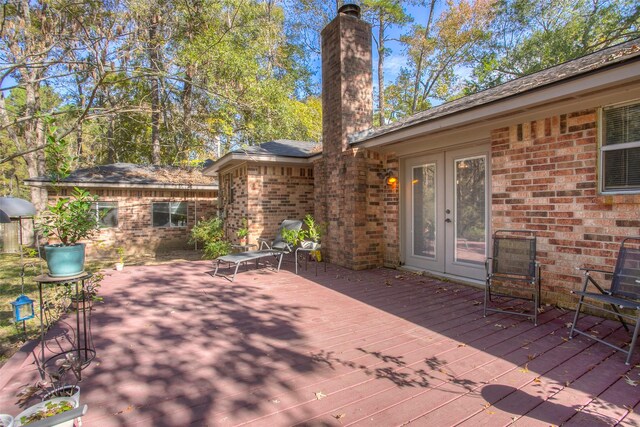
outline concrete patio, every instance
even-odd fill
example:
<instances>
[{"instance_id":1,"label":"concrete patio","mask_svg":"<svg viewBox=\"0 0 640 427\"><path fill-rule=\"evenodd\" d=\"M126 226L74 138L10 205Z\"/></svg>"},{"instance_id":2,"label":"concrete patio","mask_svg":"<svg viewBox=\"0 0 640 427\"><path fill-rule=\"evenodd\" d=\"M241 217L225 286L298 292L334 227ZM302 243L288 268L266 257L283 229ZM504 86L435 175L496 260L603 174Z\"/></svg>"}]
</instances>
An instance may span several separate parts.
<instances>
[{"instance_id":1,"label":"concrete patio","mask_svg":"<svg viewBox=\"0 0 640 427\"><path fill-rule=\"evenodd\" d=\"M639 350L630 366L624 365L624 356L607 347L582 338L568 339L568 325L573 314L546 306L537 326L519 317L496 314L483 319L480 290L394 270L383 269L354 272L330 264L327 271L310 269L296 277L291 259L280 273L264 269L239 272L235 283L211 275L211 261L185 262L158 266L128 267L122 272L109 272L100 291L105 301L94 309L92 327L98 357L83 371L82 400L90 406L83 426L284 425L406 425L509 425L527 426L572 425L640 425L640 386ZM2 411L17 414L15 392L38 377L30 351L34 345L27 346L0 370L0 404ZM626 335L618 323L588 317L599 336L626 339Z\"/></svg>"}]
</instances>

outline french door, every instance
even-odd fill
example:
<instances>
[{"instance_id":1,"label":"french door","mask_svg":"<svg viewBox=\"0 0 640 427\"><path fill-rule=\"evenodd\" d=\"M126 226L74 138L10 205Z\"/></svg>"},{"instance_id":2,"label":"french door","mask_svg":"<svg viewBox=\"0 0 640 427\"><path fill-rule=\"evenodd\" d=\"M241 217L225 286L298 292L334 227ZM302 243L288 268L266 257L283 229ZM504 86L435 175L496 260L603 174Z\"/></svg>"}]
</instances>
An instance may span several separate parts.
<instances>
[{"instance_id":1,"label":"french door","mask_svg":"<svg viewBox=\"0 0 640 427\"><path fill-rule=\"evenodd\" d=\"M404 164L403 187L404 191L404 256L406 265L425 270L475 279L484 279L484 263L487 253L489 230L489 211L488 207L490 187L488 164L489 158L488 147L484 146L449 151L407 159Z\"/></svg>"}]
</instances>

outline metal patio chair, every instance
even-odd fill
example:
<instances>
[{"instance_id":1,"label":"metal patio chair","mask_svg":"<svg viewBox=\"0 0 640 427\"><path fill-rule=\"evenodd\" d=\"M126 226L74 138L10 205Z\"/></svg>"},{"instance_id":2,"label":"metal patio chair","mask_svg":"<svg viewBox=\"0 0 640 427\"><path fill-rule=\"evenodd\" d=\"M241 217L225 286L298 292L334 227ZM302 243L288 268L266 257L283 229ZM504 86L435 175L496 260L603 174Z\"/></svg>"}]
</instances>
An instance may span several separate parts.
<instances>
[{"instance_id":1,"label":"metal patio chair","mask_svg":"<svg viewBox=\"0 0 640 427\"><path fill-rule=\"evenodd\" d=\"M484 317L489 312L507 313L531 318L537 326L537 317L540 301L540 267L536 260L536 236L534 231L524 230L497 230L493 235L493 256L486 260L485 267L487 273L484 300ZM493 297L532 301L533 305L531 314L497 304L490 306ZM501 288L505 290L510 289L512 293L495 292ZM530 297L528 292L532 292Z\"/></svg>"},{"instance_id":2,"label":"metal patio chair","mask_svg":"<svg viewBox=\"0 0 640 427\"><path fill-rule=\"evenodd\" d=\"M624 238L621 243L614 271L609 271L587 268L578 268L584 272L585 278L582 291L571 291L580 296L569 336L569 338L573 338L574 334L580 334L627 354L626 364L629 365L637 340L640 329L640 236ZM580 312L583 306L590 307L617 317L628 332L630 332L629 325L633 327L631 342L626 350L622 348L577 328ZM613 274L609 289L605 289L592 277L591 272ZM587 288L590 282L599 292L588 292Z\"/></svg>"},{"instance_id":3,"label":"metal patio chair","mask_svg":"<svg viewBox=\"0 0 640 427\"><path fill-rule=\"evenodd\" d=\"M267 239L261 238L256 239L260 244L260 250L268 249L271 250L279 250L285 253L291 253L293 249L290 244L285 241L282 234L283 229L290 230L300 231L302 227L303 222L299 220L283 220L277 231L275 239L271 241Z\"/></svg>"}]
</instances>

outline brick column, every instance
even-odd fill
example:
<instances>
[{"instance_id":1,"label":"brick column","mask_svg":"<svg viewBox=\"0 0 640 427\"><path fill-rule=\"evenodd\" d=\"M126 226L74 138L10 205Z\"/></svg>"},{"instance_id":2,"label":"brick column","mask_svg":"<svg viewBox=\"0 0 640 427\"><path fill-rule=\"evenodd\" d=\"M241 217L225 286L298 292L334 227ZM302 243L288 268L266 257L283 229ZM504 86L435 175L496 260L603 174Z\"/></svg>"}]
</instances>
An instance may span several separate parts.
<instances>
[{"instance_id":1,"label":"brick column","mask_svg":"<svg viewBox=\"0 0 640 427\"><path fill-rule=\"evenodd\" d=\"M324 242L332 262L352 268L363 268L372 267L365 257L360 256L357 246L366 240L367 184L367 163L365 154L349 147L348 136L370 128L373 116L371 38L371 26L359 18L359 11L352 5L344 5L334 20L322 30L322 62L323 148L322 175L316 177L316 184L320 184L321 190L316 215L328 224L327 233Z\"/></svg>"}]
</instances>

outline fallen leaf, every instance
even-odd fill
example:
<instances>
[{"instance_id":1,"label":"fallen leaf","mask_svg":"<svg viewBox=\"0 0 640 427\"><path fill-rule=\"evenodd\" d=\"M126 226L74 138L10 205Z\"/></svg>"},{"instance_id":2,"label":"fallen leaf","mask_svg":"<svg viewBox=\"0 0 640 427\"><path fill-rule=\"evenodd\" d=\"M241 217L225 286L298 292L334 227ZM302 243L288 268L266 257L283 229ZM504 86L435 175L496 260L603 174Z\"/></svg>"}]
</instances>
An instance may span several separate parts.
<instances>
[{"instance_id":1,"label":"fallen leaf","mask_svg":"<svg viewBox=\"0 0 640 427\"><path fill-rule=\"evenodd\" d=\"M525 364L523 368L520 369L520 371L524 373L528 373L529 371L528 367L528 363L526 364Z\"/></svg>"},{"instance_id":2,"label":"fallen leaf","mask_svg":"<svg viewBox=\"0 0 640 427\"><path fill-rule=\"evenodd\" d=\"M568 338L564 337L561 339L565 342L568 342L570 340Z\"/></svg>"},{"instance_id":3,"label":"fallen leaf","mask_svg":"<svg viewBox=\"0 0 640 427\"><path fill-rule=\"evenodd\" d=\"M458 344L458 347L466 347L466 344L462 343Z\"/></svg>"},{"instance_id":4,"label":"fallen leaf","mask_svg":"<svg viewBox=\"0 0 640 427\"><path fill-rule=\"evenodd\" d=\"M343 413L341 414L336 414L332 416L337 419L338 420L339 420L345 417L347 415Z\"/></svg>"},{"instance_id":5,"label":"fallen leaf","mask_svg":"<svg viewBox=\"0 0 640 427\"><path fill-rule=\"evenodd\" d=\"M396 274L395 279L401 280L405 278L403 275L397 275Z\"/></svg>"},{"instance_id":6,"label":"fallen leaf","mask_svg":"<svg viewBox=\"0 0 640 427\"><path fill-rule=\"evenodd\" d=\"M271 400L270 401L270 402L276 404L280 403L280 400L278 399L273 399Z\"/></svg>"},{"instance_id":7,"label":"fallen leaf","mask_svg":"<svg viewBox=\"0 0 640 427\"><path fill-rule=\"evenodd\" d=\"M569 381L565 381L565 387L569 387L570 383L572 382Z\"/></svg>"},{"instance_id":8,"label":"fallen leaf","mask_svg":"<svg viewBox=\"0 0 640 427\"><path fill-rule=\"evenodd\" d=\"M565 322L565 327L567 328L571 328L573 325L573 323L571 322L567 322L566 324Z\"/></svg>"},{"instance_id":9,"label":"fallen leaf","mask_svg":"<svg viewBox=\"0 0 640 427\"><path fill-rule=\"evenodd\" d=\"M634 380L632 380L629 376L625 375L624 377L627 384L628 384L634 387L638 386L638 382Z\"/></svg>"},{"instance_id":10,"label":"fallen leaf","mask_svg":"<svg viewBox=\"0 0 640 427\"><path fill-rule=\"evenodd\" d=\"M529 359L530 361L534 359L537 356L534 354L530 354L526 357L528 357L528 361Z\"/></svg>"},{"instance_id":11,"label":"fallen leaf","mask_svg":"<svg viewBox=\"0 0 640 427\"><path fill-rule=\"evenodd\" d=\"M391 287L392 285L390 281L388 279L387 281L386 279L385 284L387 287Z\"/></svg>"},{"instance_id":12,"label":"fallen leaf","mask_svg":"<svg viewBox=\"0 0 640 427\"><path fill-rule=\"evenodd\" d=\"M540 383L541 381L539 377L535 377L533 381L536 383Z\"/></svg>"},{"instance_id":13,"label":"fallen leaf","mask_svg":"<svg viewBox=\"0 0 640 427\"><path fill-rule=\"evenodd\" d=\"M624 408L630 412L628 413L633 413L634 411L633 407L632 407L628 405L623 405Z\"/></svg>"},{"instance_id":14,"label":"fallen leaf","mask_svg":"<svg viewBox=\"0 0 640 427\"><path fill-rule=\"evenodd\" d=\"M480 301L473 301L473 306L476 306L484 304Z\"/></svg>"},{"instance_id":15,"label":"fallen leaf","mask_svg":"<svg viewBox=\"0 0 640 427\"><path fill-rule=\"evenodd\" d=\"M319 391L314 393L317 400L320 400L326 397L328 397L323 392Z\"/></svg>"}]
</instances>

